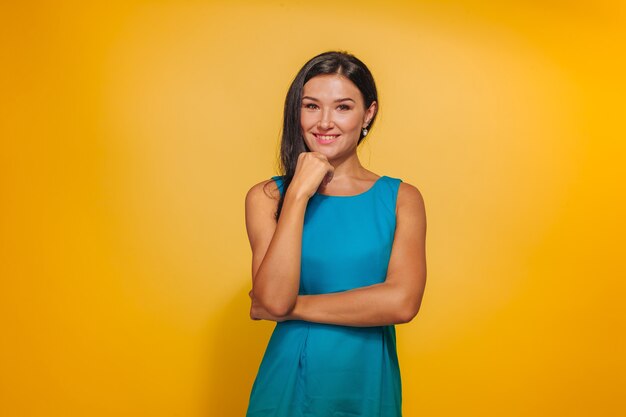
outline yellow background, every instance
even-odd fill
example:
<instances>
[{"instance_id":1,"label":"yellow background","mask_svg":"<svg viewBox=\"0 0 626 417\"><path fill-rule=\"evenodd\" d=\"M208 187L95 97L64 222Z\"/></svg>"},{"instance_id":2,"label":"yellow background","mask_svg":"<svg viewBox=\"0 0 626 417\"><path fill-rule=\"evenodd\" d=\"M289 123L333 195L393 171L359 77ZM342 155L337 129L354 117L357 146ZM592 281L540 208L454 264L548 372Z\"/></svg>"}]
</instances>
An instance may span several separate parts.
<instances>
[{"instance_id":1,"label":"yellow background","mask_svg":"<svg viewBox=\"0 0 626 417\"><path fill-rule=\"evenodd\" d=\"M248 320L251 256L244 225L244 196L251 185L275 174L283 101L288 85L302 64L315 54L334 48L352 52L369 65L379 85L381 113L359 154L364 165L375 172L403 179L421 189L427 208L428 281L422 309L414 322L397 327L406 416L625 416L624 236L625 230L625 7L619 1L577 2L554 1L480 2L456 1L389 2L356 1L164 2L23 2L0 6L1 55L0 162L1 259L0 416L242 416L273 323Z\"/></svg>"}]
</instances>

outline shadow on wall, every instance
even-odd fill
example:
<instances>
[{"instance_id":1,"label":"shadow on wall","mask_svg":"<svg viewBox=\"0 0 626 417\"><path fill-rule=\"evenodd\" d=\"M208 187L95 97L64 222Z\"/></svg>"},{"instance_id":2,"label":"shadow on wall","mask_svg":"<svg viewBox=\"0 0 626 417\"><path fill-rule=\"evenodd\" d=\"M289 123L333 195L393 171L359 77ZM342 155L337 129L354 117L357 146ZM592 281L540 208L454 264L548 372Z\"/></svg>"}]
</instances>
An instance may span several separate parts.
<instances>
[{"instance_id":1,"label":"shadow on wall","mask_svg":"<svg viewBox=\"0 0 626 417\"><path fill-rule=\"evenodd\" d=\"M251 388L275 323L270 321L258 321L250 319L249 315L250 301L248 294L250 287L246 285L239 290L234 298L230 300L214 320L216 324L212 328L210 334L212 338L212 354L210 365L209 385L207 416L216 417L244 416L247 408Z\"/></svg>"}]
</instances>

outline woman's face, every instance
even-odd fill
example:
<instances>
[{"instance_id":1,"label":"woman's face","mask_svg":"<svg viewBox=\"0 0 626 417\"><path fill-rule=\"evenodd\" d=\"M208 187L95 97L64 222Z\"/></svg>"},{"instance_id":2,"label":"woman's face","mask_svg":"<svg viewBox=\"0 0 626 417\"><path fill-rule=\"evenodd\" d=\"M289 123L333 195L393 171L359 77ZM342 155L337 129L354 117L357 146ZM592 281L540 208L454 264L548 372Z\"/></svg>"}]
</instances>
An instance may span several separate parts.
<instances>
[{"instance_id":1,"label":"woman's face","mask_svg":"<svg viewBox=\"0 0 626 417\"><path fill-rule=\"evenodd\" d=\"M375 114L377 105L374 101L369 108L365 110L362 94L355 84L347 78L338 74L328 74L313 77L305 84L303 89L300 118L302 131L306 144L311 151L317 151L326 155L328 159L333 159L355 151L362 128L366 127Z\"/></svg>"}]
</instances>

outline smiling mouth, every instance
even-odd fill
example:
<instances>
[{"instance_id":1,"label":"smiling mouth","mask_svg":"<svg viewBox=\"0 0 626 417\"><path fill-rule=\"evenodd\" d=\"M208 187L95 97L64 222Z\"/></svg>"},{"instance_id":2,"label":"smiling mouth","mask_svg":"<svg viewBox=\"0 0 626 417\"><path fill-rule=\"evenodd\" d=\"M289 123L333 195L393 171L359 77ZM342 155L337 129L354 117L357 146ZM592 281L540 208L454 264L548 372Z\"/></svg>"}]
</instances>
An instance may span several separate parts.
<instances>
[{"instance_id":1,"label":"smiling mouth","mask_svg":"<svg viewBox=\"0 0 626 417\"><path fill-rule=\"evenodd\" d=\"M331 142L335 140L336 138L340 136L341 135L322 135L314 133L313 134L319 142L325 143L326 142Z\"/></svg>"}]
</instances>

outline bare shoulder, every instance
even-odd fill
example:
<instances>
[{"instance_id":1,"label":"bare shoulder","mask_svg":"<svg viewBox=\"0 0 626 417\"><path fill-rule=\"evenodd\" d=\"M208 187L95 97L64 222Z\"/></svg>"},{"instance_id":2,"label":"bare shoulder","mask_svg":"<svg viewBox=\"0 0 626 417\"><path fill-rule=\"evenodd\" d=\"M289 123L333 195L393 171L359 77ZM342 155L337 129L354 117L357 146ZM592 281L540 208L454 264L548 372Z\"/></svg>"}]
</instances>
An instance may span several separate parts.
<instances>
[{"instance_id":1,"label":"bare shoulder","mask_svg":"<svg viewBox=\"0 0 626 417\"><path fill-rule=\"evenodd\" d=\"M280 194L276 182L271 179L267 179L253 185L248 191L246 195L246 206L251 205L255 206L259 204L263 205L276 204L280 198Z\"/></svg>"},{"instance_id":2,"label":"bare shoulder","mask_svg":"<svg viewBox=\"0 0 626 417\"><path fill-rule=\"evenodd\" d=\"M248 190L245 200L245 211L246 229L255 259L262 259L276 228L277 223L275 215L278 207L278 203L280 196L276 182L271 179L256 183Z\"/></svg>"},{"instance_id":3,"label":"bare shoulder","mask_svg":"<svg viewBox=\"0 0 626 417\"><path fill-rule=\"evenodd\" d=\"M410 230L419 231L418 235L424 235L426 231L426 213L424 199L421 192L416 186L406 182L401 182L399 186L397 198L396 211L397 225L402 229L408 228Z\"/></svg>"},{"instance_id":4,"label":"bare shoulder","mask_svg":"<svg viewBox=\"0 0 626 417\"><path fill-rule=\"evenodd\" d=\"M400 182L397 197L397 210L399 214L400 211L421 212L425 212L425 203L421 192L416 186L406 182Z\"/></svg>"}]
</instances>

